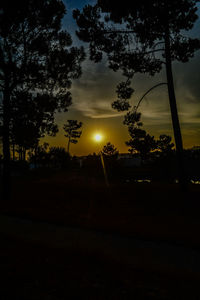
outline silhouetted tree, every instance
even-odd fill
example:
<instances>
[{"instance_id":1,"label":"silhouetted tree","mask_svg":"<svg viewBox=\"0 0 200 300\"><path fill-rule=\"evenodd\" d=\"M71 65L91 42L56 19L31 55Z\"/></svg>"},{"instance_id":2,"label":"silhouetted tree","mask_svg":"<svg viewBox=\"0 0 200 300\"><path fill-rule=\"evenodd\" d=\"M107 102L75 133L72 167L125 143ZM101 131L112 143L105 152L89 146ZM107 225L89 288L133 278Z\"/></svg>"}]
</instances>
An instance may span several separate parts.
<instances>
[{"instance_id":1,"label":"silhouetted tree","mask_svg":"<svg viewBox=\"0 0 200 300\"><path fill-rule=\"evenodd\" d=\"M133 112L128 112L124 119L124 124L128 126L128 131L131 138L129 141L125 142L128 147L131 147L127 150L132 153L139 153L142 159L147 159L150 152L156 149L157 145L156 140L155 142L154 136L149 136L151 135L147 134L145 130L141 129L141 128L143 124L141 121L141 113L135 111Z\"/></svg>"},{"instance_id":2,"label":"silhouetted tree","mask_svg":"<svg viewBox=\"0 0 200 300\"><path fill-rule=\"evenodd\" d=\"M78 143L78 139L81 137L82 131L78 130L79 129L82 127L83 123L76 120L67 120L67 122L68 123L64 124L63 128L66 133L65 137L69 138L68 139L68 142L67 151L69 154L70 143L74 143L74 144Z\"/></svg>"},{"instance_id":3,"label":"silhouetted tree","mask_svg":"<svg viewBox=\"0 0 200 300\"><path fill-rule=\"evenodd\" d=\"M119 167L117 159L119 153L117 149L114 145L109 142L103 147L103 148L100 154L102 164L103 168L105 181L107 186L109 185L108 178L110 180L115 178L119 170Z\"/></svg>"},{"instance_id":4,"label":"silhouetted tree","mask_svg":"<svg viewBox=\"0 0 200 300\"><path fill-rule=\"evenodd\" d=\"M40 138L47 134L53 137L58 132L58 128L54 121L55 106L50 104L49 95L45 95L39 94L33 95L24 91L20 91L15 93L15 97L12 98L11 122L10 123L10 133L13 156L14 159L16 149L19 154L19 158L24 160L26 156L26 151L37 146Z\"/></svg>"},{"instance_id":5,"label":"silhouetted tree","mask_svg":"<svg viewBox=\"0 0 200 300\"><path fill-rule=\"evenodd\" d=\"M103 147L102 154L106 156L106 157L115 158L116 158L119 152L118 151L116 147L115 149L115 146L109 142Z\"/></svg>"},{"instance_id":6,"label":"silhouetted tree","mask_svg":"<svg viewBox=\"0 0 200 300\"><path fill-rule=\"evenodd\" d=\"M160 135L159 139L156 141L157 145L157 148L164 154L162 155L167 155L171 153L172 153L172 148L173 150L174 144L170 141L172 141L172 138L170 136L163 134L164 135Z\"/></svg>"},{"instance_id":7,"label":"silhouetted tree","mask_svg":"<svg viewBox=\"0 0 200 300\"><path fill-rule=\"evenodd\" d=\"M2 0L0 4L0 90L2 95L3 141L4 171L3 173L4 187L4 198L9 198L10 186L9 188L10 169L9 165L10 159L10 133L11 113L12 109L11 105L12 99L15 95L16 91L25 91L34 95L37 93L47 97L50 112L54 106L54 111L66 111L71 102L71 95L68 90L71 86L71 80L79 77L81 73L80 64L84 58L84 53L83 48L69 47L73 44L70 35L65 31L61 29L61 21L66 11L63 2L59 0L42 0L38 1L28 0L16 1L6 0Z\"/></svg>"},{"instance_id":8,"label":"silhouetted tree","mask_svg":"<svg viewBox=\"0 0 200 300\"><path fill-rule=\"evenodd\" d=\"M150 136L150 135L146 133L146 131L139 128L137 128L129 127L129 133L131 137L131 139L130 140L126 142L126 145L130 147L129 150L132 154L133 153L135 152L140 154L142 159L147 159L150 152L156 149L156 142L154 138L154 136Z\"/></svg>"},{"instance_id":9,"label":"silhouetted tree","mask_svg":"<svg viewBox=\"0 0 200 300\"><path fill-rule=\"evenodd\" d=\"M74 10L74 16L80 29L77 34L80 39L86 42L90 43L90 58L96 62L101 61L103 52L107 54L109 63L109 67L115 71L122 70L123 74L127 77L127 81L120 83L117 87L118 100L113 103L113 107L118 110L127 110L131 107L128 101L134 90L130 87L131 79L135 73L145 73L153 75L161 70L163 63L166 69L166 73L170 106L175 139L179 170L179 179L183 187L185 182L185 175L183 165L183 150L182 139L177 110L172 71L172 61L177 60L181 62L187 62L194 54L195 50L200 49L200 43L198 39L190 38L184 33L192 28L197 18L197 9L196 5L199 0L164 0L160 1L154 0L149 1L143 0L137 1L127 0L123 1L107 0L98 0L96 5L92 6L90 5L85 6L82 13L78 10ZM159 83L157 86L166 83Z\"/></svg>"}]
</instances>

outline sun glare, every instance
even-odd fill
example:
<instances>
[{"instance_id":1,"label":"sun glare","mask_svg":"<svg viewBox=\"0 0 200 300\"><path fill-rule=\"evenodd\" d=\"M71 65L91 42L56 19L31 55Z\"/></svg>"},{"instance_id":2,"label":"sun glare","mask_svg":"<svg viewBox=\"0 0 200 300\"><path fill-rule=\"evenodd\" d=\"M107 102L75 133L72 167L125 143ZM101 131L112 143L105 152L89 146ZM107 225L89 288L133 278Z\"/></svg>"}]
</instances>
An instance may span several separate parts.
<instances>
[{"instance_id":1,"label":"sun glare","mask_svg":"<svg viewBox=\"0 0 200 300\"><path fill-rule=\"evenodd\" d=\"M96 142L100 142L102 139L102 135L98 133L99 134L95 134L94 137L94 138Z\"/></svg>"}]
</instances>

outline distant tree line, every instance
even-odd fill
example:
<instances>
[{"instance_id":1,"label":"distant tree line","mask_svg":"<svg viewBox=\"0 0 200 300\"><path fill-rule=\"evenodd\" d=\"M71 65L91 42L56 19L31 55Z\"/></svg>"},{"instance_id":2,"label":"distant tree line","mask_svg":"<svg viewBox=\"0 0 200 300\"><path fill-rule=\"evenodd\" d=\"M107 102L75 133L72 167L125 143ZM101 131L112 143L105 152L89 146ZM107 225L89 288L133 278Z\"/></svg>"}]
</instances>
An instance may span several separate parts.
<instances>
[{"instance_id":1,"label":"distant tree line","mask_svg":"<svg viewBox=\"0 0 200 300\"><path fill-rule=\"evenodd\" d=\"M28 159L31 153L39 153L47 148L48 143L40 144L41 137L44 137L45 132L42 132L42 127L37 123L44 122L44 112L39 109L38 112L40 112L41 118L37 120L37 115L32 116L33 111L34 113L33 105L40 106L42 100L41 98L31 104L34 104L29 106L28 105L29 104L28 98L25 98L25 104L27 104L27 121L23 119L23 115L20 114L21 110L18 110L19 116L14 121L18 123L13 125L11 132L10 152L12 160L24 161ZM83 123L76 120L67 120L67 124L64 124L63 128L66 134L64 136L68 138L68 141L66 142L66 150L70 157L69 149L70 144L73 143L75 144L78 143L78 139L81 137L82 131L78 131L83 125ZM50 137L51 136L55 136L59 129L57 124L52 124L50 120L48 127ZM54 148L61 149L65 149L61 147L51 147ZM45 126L45 131L47 130L47 123ZM33 121L35 117L35 123Z\"/></svg>"},{"instance_id":2,"label":"distant tree line","mask_svg":"<svg viewBox=\"0 0 200 300\"><path fill-rule=\"evenodd\" d=\"M176 163L176 155L174 145L171 141L173 139L169 136L164 134L157 139L153 138L155 147L151 148L151 143L147 147L146 143L150 140L141 138L141 142L140 147L134 149L130 148L129 154L125 153L119 153L116 147L110 142L106 143L101 150L104 160L109 182L119 182L121 183L127 181L132 182L132 180L143 179L149 179L157 181L163 180L174 183L178 178L178 172ZM200 147L194 147L184 151L188 180L199 180L200 156ZM94 153L79 159L82 161L81 168L83 174L103 179L103 171L100 156L99 154ZM145 150L148 149L148 152Z\"/></svg>"},{"instance_id":3,"label":"distant tree line","mask_svg":"<svg viewBox=\"0 0 200 300\"><path fill-rule=\"evenodd\" d=\"M70 163L70 156L69 154L64 147L49 147L49 143L43 143L45 144L39 146L33 151L29 151L28 156L28 161L31 165L33 169L42 168L43 168L64 169L69 167Z\"/></svg>"}]
</instances>

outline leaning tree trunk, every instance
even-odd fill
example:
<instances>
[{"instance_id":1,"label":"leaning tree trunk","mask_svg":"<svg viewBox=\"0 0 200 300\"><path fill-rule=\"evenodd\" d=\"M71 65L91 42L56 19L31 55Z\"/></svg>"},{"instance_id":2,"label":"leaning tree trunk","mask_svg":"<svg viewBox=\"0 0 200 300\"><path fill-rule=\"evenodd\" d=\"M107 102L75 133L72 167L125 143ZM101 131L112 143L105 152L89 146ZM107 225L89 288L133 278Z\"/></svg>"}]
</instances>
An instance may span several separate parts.
<instances>
[{"instance_id":1,"label":"leaning tree trunk","mask_svg":"<svg viewBox=\"0 0 200 300\"><path fill-rule=\"evenodd\" d=\"M169 31L167 29L165 36L165 45L166 67L166 71L168 87L169 100L170 104L171 113L173 128L176 147L176 152L178 167L178 177L181 188L185 190L186 188L186 174L184 164L183 145L181 132L178 114L175 94L173 77L171 56L170 45Z\"/></svg>"},{"instance_id":2,"label":"leaning tree trunk","mask_svg":"<svg viewBox=\"0 0 200 300\"><path fill-rule=\"evenodd\" d=\"M3 200L8 200L10 199L11 191L11 183L10 164L10 146L9 135L10 115L10 97L9 90L5 88L3 98Z\"/></svg>"}]
</instances>

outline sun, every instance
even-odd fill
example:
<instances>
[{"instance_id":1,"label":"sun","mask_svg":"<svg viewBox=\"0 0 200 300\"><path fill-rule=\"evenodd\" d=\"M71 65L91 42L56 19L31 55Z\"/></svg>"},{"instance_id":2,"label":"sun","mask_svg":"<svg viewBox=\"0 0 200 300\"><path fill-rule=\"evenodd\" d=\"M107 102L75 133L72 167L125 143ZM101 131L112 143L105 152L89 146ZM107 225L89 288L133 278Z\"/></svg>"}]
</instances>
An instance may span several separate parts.
<instances>
[{"instance_id":1,"label":"sun","mask_svg":"<svg viewBox=\"0 0 200 300\"><path fill-rule=\"evenodd\" d=\"M100 142L102 139L102 135L98 133L94 135L94 138L96 142Z\"/></svg>"}]
</instances>

